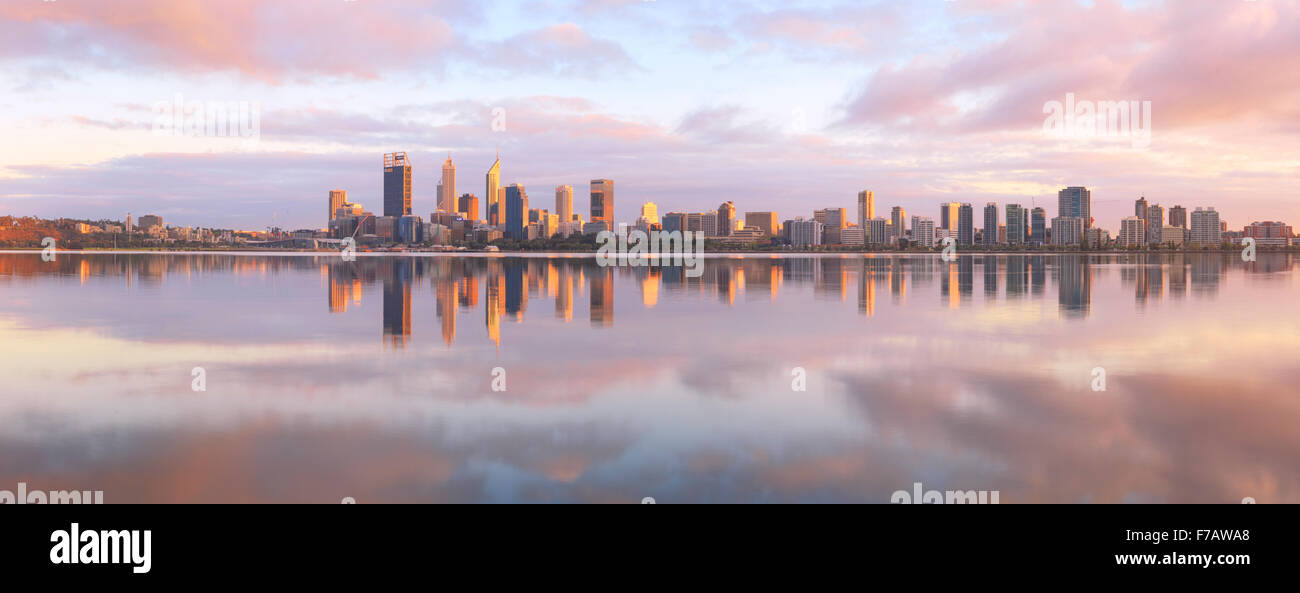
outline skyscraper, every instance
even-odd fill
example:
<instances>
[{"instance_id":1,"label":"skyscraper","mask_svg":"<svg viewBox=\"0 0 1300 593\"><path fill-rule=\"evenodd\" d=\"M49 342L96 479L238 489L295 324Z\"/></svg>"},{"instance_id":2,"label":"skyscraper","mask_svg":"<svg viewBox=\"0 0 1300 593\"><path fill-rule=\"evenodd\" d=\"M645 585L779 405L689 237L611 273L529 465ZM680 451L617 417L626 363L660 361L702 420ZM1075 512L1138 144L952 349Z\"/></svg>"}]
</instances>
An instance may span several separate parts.
<instances>
[{"instance_id":1,"label":"skyscraper","mask_svg":"<svg viewBox=\"0 0 1300 593\"><path fill-rule=\"evenodd\" d=\"M486 185L484 198L486 201L486 216L489 225L496 226L501 225L500 214L500 163L498 155L496 160L486 174Z\"/></svg>"},{"instance_id":2,"label":"skyscraper","mask_svg":"<svg viewBox=\"0 0 1300 593\"><path fill-rule=\"evenodd\" d=\"M905 237L907 228L907 215L905 209L900 206L896 206L891 209L891 218L894 240L896 241Z\"/></svg>"},{"instance_id":3,"label":"skyscraper","mask_svg":"<svg viewBox=\"0 0 1300 593\"><path fill-rule=\"evenodd\" d=\"M1219 214L1213 207L1207 208L1197 207L1190 215L1191 228L1190 233L1190 242L1202 246L1218 246L1222 240L1222 229Z\"/></svg>"},{"instance_id":4,"label":"skyscraper","mask_svg":"<svg viewBox=\"0 0 1300 593\"><path fill-rule=\"evenodd\" d=\"M1006 234L1008 243L1014 245L1024 244L1028 241L1029 229L1028 211L1018 204L1008 204L1005 206L1006 212Z\"/></svg>"},{"instance_id":5,"label":"skyscraper","mask_svg":"<svg viewBox=\"0 0 1300 593\"><path fill-rule=\"evenodd\" d=\"M572 206L573 196L573 189L571 185L561 185L556 187L555 193L556 199L555 209L561 223L567 223L572 222L573 216L573 210Z\"/></svg>"},{"instance_id":6,"label":"skyscraper","mask_svg":"<svg viewBox=\"0 0 1300 593\"><path fill-rule=\"evenodd\" d=\"M590 213L592 222L603 221L612 229L615 223L614 216L614 181L607 179L593 179L590 183Z\"/></svg>"},{"instance_id":7,"label":"skyscraper","mask_svg":"<svg viewBox=\"0 0 1300 593\"><path fill-rule=\"evenodd\" d=\"M728 201L721 203L717 210L717 232L718 236L731 236L733 229L733 222L735 218L735 208L733 202Z\"/></svg>"},{"instance_id":8,"label":"skyscraper","mask_svg":"<svg viewBox=\"0 0 1300 593\"><path fill-rule=\"evenodd\" d=\"M1187 212L1184 207L1177 205L1170 208L1169 213L1169 225L1172 226L1187 229Z\"/></svg>"},{"instance_id":9,"label":"skyscraper","mask_svg":"<svg viewBox=\"0 0 1300 593\"><path fill-rule=\"evenodd\" d=\"M528 198L524 186L517 184L513 184L505 188L505 203L506 212L505 221L506 229L505 234L516 240L527 240L527 227L529 223L529 205Z\"/></svg>"},{"instance_id":10,"label":"skyscraper","mask_svg":"<svg viewBox=\"0 0 1300 593\"><path fill-rule=\"evenodd\" d=\"M973 211L973 206L969 203L961 203L958 209L957 226L957 236L959 245L974 245Z\"/></svg>"},{"instance_id":11,"label":"skyscraper","mask_svg":"<svg viewBox=\"0 0 1300 593\"><path fill-rule=\"evenodd\" d=\"M1140 219L1145 221L1147 218L1148 202L1143 195L1135 201L1135 208L1134 215Z\"/></svg>"},{"instance_id":12,"label":"skyscraper","mask_svg":"<svg viewBox=\"0 0 1300 593\"><path fill-rule=\"evenodd\" d=\"M940 204L939 228L953 230L957 227L960 205L962 204L955 202L949 202Z\"/></svg>"},{"instance_id":13,"label":"skyscraper","mask_svg":"<svg viewBox=\"0 0 1300 593\"><path fill-rule=\"evenodd\" d=\"M346 200L346 190L329 190L329 212L327 221L332 221L335 219L337 210L342 207Z\"/></svg>"},{"instance_id":14,"label":"skyscraper","mask_svg":"<svg viewBox=\"0 0 1300 593\"><path fill-rule=\"evenodd\" d=\"M412 167L404 152L384 153L384 217L400 217L412 213L411 190Z\"/></svg>"},{"instance_id":15,"label":"skyscraper","mask_svg":"<svg viewBox=\"0 0 1300 593\"><path fill-rule=\"evenodd\" d=\"M998 241L998 231L999 223L998 206L996 202L987 202L984 211L984 222L982 240L983 245L995 245Z\"/></svg>"},{"instance_id":16,"label":"skyscraper","mask_svg":"<svg viewBox=\"0 0 1300 593\"><path fill-rule=\"evenodd\" d=\"M448 156L442 167L442 179L440 187L441 195L438 196L438 209L450 213L458 211L456 200L457 196L456 189L456 168L448 152Z\"/></svg>"},{"instance_id":17,"label":"skyscraper","mask_svg":"<svg viewBox=\"0 0 1300 593\"><path fill-rule=\"evenodd\" d=\"M472 194L463 194L458 200L456 211L464 218L472 223L477 223L479 220L479 201L478 197Z\"/></svg>"},{"instance_id":18,"label":"skyscraper","mask_svg":"<svg viewBox=\"0 0 1300 593\"><path fill-rule=\"evenodd\" d=\"M935 242L935 234L934 221L927 217L917 216L912 220L913 241L924 247L933 247Z\"/></svg>"},{"instance_id":19,"label":"skyscraper","mask_svg":"<svg viewBox=\"0 0 1300 593\"><path fill-rule=\"evenodd\" d=\"M1068 187L1059 191L1058 196L1058 217L1077 217L1082 219L1084 230L1091 228L1091 219L1090 208L1091 198L1090 191L1085 187Z\"/></svg>"},{"instance_id":20,"label":"skyscraper","mask_svg":"<svg viewBox=\"0 0 1300 593\"><path fill-rule=\"evenodd\" d=\"M861 190L858 195L858 224L860 227L867 228L867 221L875 217L874 200L874 193L870 190Z\"/></svg>"},{"instance_id":21,"label":"skyscraper","mask_svg":"<svg viewBox=\"0 0 1300 593\"><path fill-rule=\"evenodd\" d=\"M1164 210L1159 204L1148 206L1145 222L1148 243L1157 244L1162 243L1162 231L1164 224Z\"/></svg>"},{"instance_id":22,"label":"skyscraper","mask_svg":"<svg viewBox=\"0 0 1300 593\"><path fill-rule=\"evenodd\" d=\"M1030 243L1041 245L1046 244L1046 233L1047 223L1044 209L1040 207L1034 207L1031 212L1031 222Z\"/></svg>"}]
</instances>

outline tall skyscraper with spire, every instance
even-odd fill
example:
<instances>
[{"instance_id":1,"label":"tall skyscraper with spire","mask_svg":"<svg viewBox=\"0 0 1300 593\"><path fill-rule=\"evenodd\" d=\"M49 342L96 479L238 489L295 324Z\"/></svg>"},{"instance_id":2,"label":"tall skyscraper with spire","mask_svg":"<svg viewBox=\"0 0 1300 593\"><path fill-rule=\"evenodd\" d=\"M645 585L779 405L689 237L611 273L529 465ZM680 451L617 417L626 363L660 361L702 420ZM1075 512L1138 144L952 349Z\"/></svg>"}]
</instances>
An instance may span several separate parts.
<instances>
[{"instance_id":1,"label":"tall skyscraper with spire","mask_svg":"<svg viewBox=\"0 0 1300 593\"><path fill-rule=\"evenodd\" d=\"M501 224L500 213L500 169L499 152L495 161L486 174L486 186L485 190L486 212L486 216L489 225L498 226Z\"/></svg>"},{"instance_id":2,"label":"tall skyscraper with spire","mask_svg":"<svg viewBox=\"0 0 1300 593\"><path fill-rule=\"evenodd\" d=\"M451 213L457 212L456 170L453 162L448 152L448 156L442 167L442 181L440 187L440 194L438 197L438 209L444 212Z\"/></svg>"}]
</instances>

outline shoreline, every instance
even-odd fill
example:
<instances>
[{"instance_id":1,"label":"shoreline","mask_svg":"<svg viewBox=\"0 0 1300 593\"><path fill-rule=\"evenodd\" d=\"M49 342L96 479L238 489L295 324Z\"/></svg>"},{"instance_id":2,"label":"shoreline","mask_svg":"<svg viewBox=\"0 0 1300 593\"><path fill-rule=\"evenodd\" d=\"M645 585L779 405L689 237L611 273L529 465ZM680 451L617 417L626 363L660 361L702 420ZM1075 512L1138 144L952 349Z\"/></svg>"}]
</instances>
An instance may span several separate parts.
<instances>
[{"instance_id":1,"label":"shoreline","mask_svg":"<svg viewBox=\"0 0 1300 593\"><path fill-rule=\"evenodd\" d=\"M339 250L279 249L152 249L116 249L57 249L58 254L188 255L263 255L317 257L341 255ZM456 250L356 251L353 255L360 257L393 256L482 256L494 257L559 256L581 257L598 255L596 251L492 251L467 249ZM1224 248L1191 251L1158 250L1154 251L1136 250L968 251L957 250L957 256L978 255L1159 255L1238 254L1242 250L1237 248ZM759 256L774 257L797 256L843 257L876 255L887 256L942 256L942 251L738 251L707 251L691 257L707 257ZM40 254L44 249L37 248L0 248L0 254ZM1277 249L1258 249L1258 253L1300 254L1300 248L1289 247ZM674 254L644 254L646 258L675 257Z\"/></svg>"}]
</instances>

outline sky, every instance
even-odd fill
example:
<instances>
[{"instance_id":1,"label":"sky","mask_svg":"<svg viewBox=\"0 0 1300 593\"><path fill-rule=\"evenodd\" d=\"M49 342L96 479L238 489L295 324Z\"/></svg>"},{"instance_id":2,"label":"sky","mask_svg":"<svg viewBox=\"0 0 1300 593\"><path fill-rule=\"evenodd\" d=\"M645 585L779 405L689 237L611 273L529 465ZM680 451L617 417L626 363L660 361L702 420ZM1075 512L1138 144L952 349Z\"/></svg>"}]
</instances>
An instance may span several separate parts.
<instances>
[{"instance_id":1,"label":"sky","mask_svg":"<svg viewBox=\"0 0 1300 593\"><path fill-rule=\"evenodd\" d=\"M554 186L574 185L574 210L587 215L589 180L615 179L616 220L631 223L648 200L661 212L709 210L730 199L738 212L776 210L783 220L828 207L855 209L858 191L873 190L878 217L901 205L911 215L937 216L941 201L1038 205L1055 217L1057 190L1078 184L1092 189L1095 224L1115 232L1139 195L1165 206L1215 206L1231 229L1259 220L1300 221L1300 0L912 0L846 2L610 0L429 1L381 0L0 0L0 214L96 219L159 214L170 224L243 229L325 227L328 190L341 189L370 211L382 211L382 154L405 150L413 163L413 207L423 217L433 211L442 162L449 152L458 169L457 193L484 194L484 173L500 151L503 184L524 184L535 208L554 208ZM178 101L247 103L259 122L245 138L158 133L160 107ZM1070 97L1075 103L1150 102L1149 140L1123 131L1088 137L1082 124L1048 130L1051 103Z\"/></svg>"}]
</instances>

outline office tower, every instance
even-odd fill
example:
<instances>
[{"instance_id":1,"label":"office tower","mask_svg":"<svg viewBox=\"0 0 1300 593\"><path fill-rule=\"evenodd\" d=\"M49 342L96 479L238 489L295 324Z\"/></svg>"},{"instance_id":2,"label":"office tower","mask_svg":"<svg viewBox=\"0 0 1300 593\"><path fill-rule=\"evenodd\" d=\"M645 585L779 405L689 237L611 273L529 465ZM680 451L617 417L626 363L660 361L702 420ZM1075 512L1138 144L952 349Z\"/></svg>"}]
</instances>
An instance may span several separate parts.
<instances>
[{"instance_id":1,"label":"office tower","mask_svg":"<svg viewBox=\"0 0 1300 593\"><path fill-rule=\"evenodd\" d=\"M384 217L399 217L412 213L411 190L412 167L404 152L384 153L383 161L384 167L383 184L384 190L383 213Z\"/></svg>"},{"instance_id":2,"label":"office tower","mask_svg":"<svg viewBox=\"0 0 1300 593\"><path fill-rule=\"evenodd\" d=\"M718 226L717 231L718 236L730 236L733 229L733 221L735 218L735 209L734 204L730 201L721 203L717 210L717 222Z\"/></svg>"},{"instance_id":3,"label":"office tower","mask_svg":"<svg viewBox=\"0 0 1300 593\"><path fill-rule=\"evenodd\" d=\"M777 221L777 213L773 211L766 211L762 212L746 212L744 222L746 228L755 227L760 228L765 236L777 236L779 229L779 224ZM665 231L667 229L665 224Z\"/></svg>"},{"instance_id":4,"label":"office tower","mask_svg":"<svg viewBox=\"0 0 1300 593\"><path fill-rule=\"evenodd\" d=\"M1090 210L1091 198L1090 191L1085 187L1068 187L1059 191L1058 196L1058 217L1076 217L1081 218L1085 229L1090 228L1092 223Z\"/></svg>"},{"instance_id":5,"label":"office tower","mask_svg":"<svg viewBox=\"0 0 1300 593\"><path fill-rule=\"evenodd\" d=\"M342 207L346 200L346 190L329 190L329 212L327 221L333 221L337 214L337 210Z\"/></svg>"},{"instance_id":6,"label":"office tower","mask_svg":"<svg viewBox=\"0 0 1300 593\"><path fill-rule=\"evenodd\" d=\"M1148 206L1145 222L1148 243L1157 244L1161 242L1162 231L1164 224L1164 210L1159 204Z\"/></svg>"},{"instance_id":7,"label":"office tower","mask_svg":"<svg viewBox=\"0 0 1300 593\"><path fill-rule=\"evenodd\" d=\"M998 206L996 202L987 202L984 211L984 222L982 240L983 245L993 245L998 242L999 228L999 219Z\"/></svg>"},{"instance_id":8,"label":"office tower","mask_svg":"<svg viewBox=\"0 0 1300 593\"><path fill-rule=\"evenodd\" d=\"M142 231L146 232L155 227L163 227L163 221L162 217L155 215L144 215L139 218L139 226Z\"/></svg>"},{"instance_id":9,"label":"office tower","mask_svg":"<svg viewBox=\"0 0 1300 593\"><path fill-rule=\"evenodd\" d=\"M865 240L867 244L879 245L887 243L889 239L888 220L883 218L872 218L867 221L866 234Z\"/></svg>"},{"instance_id":10,"label":"office tower","mask_svg":"<svg viewBox=\"0 0 1300 593\"><path fill-rule=\"evenodd\" d=\"M957 224L957 232L958 244L968 246L974 244L973 207L970 203L961 203L958 209Z\"/></svg>"},{"instance_id":11,"label":"office tower","mask_svg":"<svg viewBox=\"0 0 1300 593\"><path fill-rule=\"evenodd\" d=\"M506 235L515 240L527 240L527 227L529 223L529 217L530 209L527 195L524 186L517 184L513 184L505 188L505 215Z\"/></svg>"},{"instance_id":12,"label":"office tower","mask_svg":"<svg viewBox=\"0 0 1300 593\"><path fill-rule=\"evenodd\" d=\"M560 221L567 223L572 221L573 211L572 205L573 197L573 189L571 185L561 185L556 187L555 193L556 199L556 204L555 209Z\"/></svg>"},{"instance_id":13,"label":"office tower","mask_svg":"<svg viewBox=\"0 0 1300 593\"><path fill-rule=\"evenodd\" d=\"M1206 208L1198 207L1191 213L1190 220L1191 225L1190 242L1202 246L1218 246L1222 241L1222 227L1219 214L1213 207Z\"/></svg>"},{"instance_id":14,"label":"office tower","mask_svg":"<svg viewBox=\"0 0 1300 593\"><path fill-rule=\"evenodd\" d=\"M501 195L500 180L500 163L498 155L495 161L486 174L485 201L486 199L486 215L489 225L496 226L501 225L500 208Z\"/></svg>"},{"instance_id":15,"label":"office tower","mask_svg":"<svg viewBox=\"0 0 1300 593\"><path fill-rule=\"evenodd\" d=\"M814 219L824 224L826 228L841 228L847 225L847 210L843 208L828 208L814 211Z\"/></svg>"},{"instance_id":16,"label":"office tower","mask_svg":"<svg viewBox=\"0 0 1300 593\"><path fill-rule=\"evenodd\" d=\"M1030 242L1039 245L1046 244L1046 228L1047 223L1044 209L1040 207L1034 207L1031 212L1031 227Z\"/></svg>"},{"instance_id":17,"label":"office tower","mask_svg":"<svg viewBox=\"0 0 1300 593\"><path fill-rule=\"evenodd\" d=\"M714 237L718 236L717 229L718 225L717 211L700 213L700 231L707 237Z\"/></svg>"},{"instance_id":18,"label":"office tower","mask_svg":"<svg viewBox=\"0 0 1300 593\"><path fill-rule=\"evenodd\" d=\"M1143 195L1142 197L1135 201L1135 206L1134 215L1139 218L1145 221L1147 220L1148 202Z\"/></svg>"},{"instance_id":19,"label":"office tower","mask_svg":"<svg viewBox=\"0 0 1300 593\"><path fill-rule=\"evenodd\" d=\"M866 229L866 221L875 218L874 199L874 195L872 191L868 190L859 191L858 198L858 225Z\"/></svg>"},{"instance_id":20,"label":"office tower","mask_svg":"<svg viewBox=\"0 0 1300 593\"><path fill-rule=\"evenodd\" d=\"M822 237L824 233L824 224L815 220L805 220L800 216L789 223L790 229L790 238L793 246L798 247L818 245L822 245Z\"/></svg>"},{"instance_id":21,"label":"office tower","mask_svg":"<svg viewBox=\"0 0 1300 593\"><path fill-rule=\"evenodd\" d=\"M477 223L479 220L479 201L478 197L472 194L464 194L459 198L456 211L464 218L472 223Z\"/></svg>"},{"instance_id":22,"label":"office tower","mask_svg":"<svg viewBox=\"0 0 1300 593\"><path fill-rule=\"evenodd\" d=\"M1005 206L1006 212L1006 240L1008 244L1015 245L1021 245L1027 243L1029 238L1030 222L1028 219L1029 212L1019 204L1008 204Z\"/></svg>"},{"instance_id":23,"label":"office tower","mask_svg":"<svg viewBox=\"0 0 1300 593\"><path fill-rule=\"evenodd\" d=\"M133 233L133 222L132 215L128 212L125 219L125 234L129 235Z\"/></svg>"},{"instance_id":24,"label":"office tower","mask_svg":"<svg viewBox=\"0 0 1300 593\"><path fill-rule=\"evenodd\" d=\"M458 211L456 201L457 196L456 191L456 168L448 152L448 156L442 167L442 174L441 183L439 187L441 192L438 198L438 209L449 213ZM473 217L477 220L477 215Z\"/></svg>"},{"instance_id":25,"label":"office tower","mask_svg":"<svg viewBox=\"0 0 1300 593\"><path fill-rule=\"evenodd\" d=\"M1052 244L1064 246L1071 245L1077 245L1082 242L1084 231L1081 218L1073 216L1059 216L1052 219Z\"/></svg>"},{"instance_id":26,"label":"office tower","mask_svg":"<svg viewBox=\"0 0 1300 593\"><path fill-rule=\"evenodd\" d=\"M891 219L893 234L893 238L895 241L905 238L907 227L907 215L905 209L900 206L896 206L891 209Z\"/></svg>"},{"instance_id":27,"label":"office tower","mask_svg":"<svg viewBox=\"0 0 1300 593\"><path fill-rule=\"evenodd\" d=\"M611 229L615 225L614 215L614 181L607 179L595 179L590 181L590 204L591 222L605 221Z\"/></svg>"},{"instance_id":28,"label":"office tower","mask_svg":"<svg viewBox=\"0 0 1300 593\"><path fill-rule=\"evenodd\" d=\"M687 230L686 225L687 214L680 212L669 212L662 217L662 230L666 232L683 231Z\"/></svg>"},{"instance_id":29,"label":"office tower","mask_svg":"<svg viewBox=\"0 0 1300 593\"><path fill-rule=\"evenodd\" d=\"M1129 247L1142 245L1145 241L1145 220L1136 216L1122 218L1119 234L1117 238L1118 245L1122 247Z\"/></svg>"},{"instance_id":30,"label":"office tower","mask_svg":"<svg viewBox=\"0 0 1300 593\"><path fill-rule=\"evenodd\" d=\"M645 220L645 222L652 225L660 223L657 206L654 202L645 202L641 209L641 219Z\"/></svg>"},{"instance_id":31,"label":"office tower","mask_svg":"<svg viewBox=\"0 0 1300 593\"><path fill-rule=\"evenodd\" d=\"M1177 205L1169 209L1169 226L1179 227L1185 229L1187 228L1187 212L1184 207Z\"/></svg>"},{"instance_id":32,"label":"office tower","mask_svg":"<svg viewBox=\"0 0 1300 593\"><path fill-rule=\"evenodd\" d=\"M912 225L913 241L924 247L933 247L935 243L935 228L934 221L928 217L918 216L914 216L912 220Z\"/></svg>"},{"instance_id":33,"label":"office tower","mask_svg":"<svg viewBox=\"0 0 1300 593\"><path fill-rule=\"evenodd\" d=\"M954 202L941 203L940 207L939 228L951 230L955 230L958 222L960 203ZM956 233L949 233L950 237Z\"/></svg>"}]
</instances>

